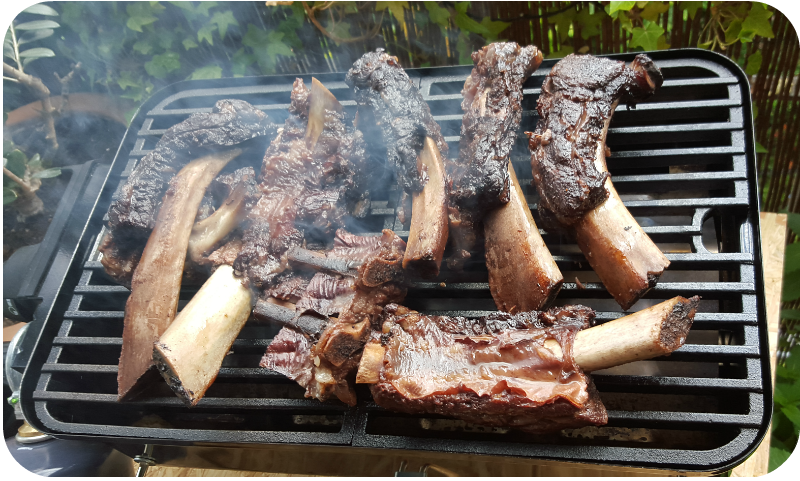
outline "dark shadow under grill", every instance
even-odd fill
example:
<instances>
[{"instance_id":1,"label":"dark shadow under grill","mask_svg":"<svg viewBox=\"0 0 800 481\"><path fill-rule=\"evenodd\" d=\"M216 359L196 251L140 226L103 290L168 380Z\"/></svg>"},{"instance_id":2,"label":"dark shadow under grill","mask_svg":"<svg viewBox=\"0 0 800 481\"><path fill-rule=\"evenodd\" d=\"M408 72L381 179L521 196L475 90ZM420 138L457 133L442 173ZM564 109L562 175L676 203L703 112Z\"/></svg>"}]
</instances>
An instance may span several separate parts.
<instances>
[{"instance_id":1,"label":"dark shadow under grill","mask_svg":"<svg viewBox=\"0 0 800 481\"><path fill-rule=\"evenodd\" d=\"M158 443L284 443L393 448L513 456L699 471L721 471L740 461L754 449L768 427L771 402L749 88L743 73L727 59L707 52L690 50L653 53L666 78L662 91L633 110L619 109L612 122L608 142L612 154L608 163L616 186L634 216L673 263L656 288L631 308L635 311L674 296L703 296L688 343L670 356L599 372L593 377L609 412L609 425L535 436L430 416L412 416L387 412L373 403L367 390L360 386L358 407L303 399L303 389L277 374L258 367L258 361L277 329L251 320L234 344L214 385L195 409L185 408L164 383L158 382L137 402L116 403L116 376L127 290L105 277L96 248L105 226L105 212L115 191L139 159L154 146L166 128L197 112L209 111L215 100L238 97L264 109L277 121L283 121L293 78L284 76L183 82L169 87L148 100L130 126L53 309L44 326L23 384L23 406L27 419L41 430L69 436ZM418 282L409 289L407 306L434 314L481 316L495 309L488 287L482 252L477 254L459 277L444 269L437 282ZM541 231L566 279L556 304L582 303L597 310L600 323L624 316L573 243L558 234ZM460 91L470 67L410 70L456 156L460 123ZM542 81L554 61L548 60L526 85L523 124L512 159L535 217L538 198L533 187L524 131L533 131L537 117L534 107ZM370 217L350 228L374 232L389 227L405 238L409 231L394 215L399 193L396 188L373 198ZM355 108L341 74L323 74L318 77L351 111ZM183 287L181 308L198 288Z\"/></svg>"}]
</instances>

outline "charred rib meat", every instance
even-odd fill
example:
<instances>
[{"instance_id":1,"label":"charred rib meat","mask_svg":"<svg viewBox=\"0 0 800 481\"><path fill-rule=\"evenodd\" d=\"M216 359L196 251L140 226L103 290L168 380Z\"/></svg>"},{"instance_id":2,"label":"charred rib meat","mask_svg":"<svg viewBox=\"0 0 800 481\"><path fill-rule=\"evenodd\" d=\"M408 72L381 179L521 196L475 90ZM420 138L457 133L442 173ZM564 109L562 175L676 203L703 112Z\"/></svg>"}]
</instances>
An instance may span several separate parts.
<instances>
[{"instance_id":1,"label":"charred rib meat","mask_svg":"<svg viewBox=\"0 0 800 481\"><path fill-rule=\"evenodd\" d=\"M314 115L322 116L322 129L313 142L307 139L309 125L320 127L319 119L310 119L309 112L315 100L301 79L296 79L291 95L290 117L286 121L282 131L266 151L260 175L261 197L248 216L249 226L245 232L243 248L233 265L238 275L246 275L255 286L265 289L282 269L280 258L290 247L302 245L304 239L326 243L337 228L343 225L345 217L363 197L368 169L365 164L364 142L361 132L345 127L343 114L331 109L312 109Z\"/></svg>"},{"instance_id":2,"label":"charred rib meat","mask_svg":"<svg viewBox=\"0 0 800 481\"><path fill-rule=\"evenodd\" d=\"M559 61L548 75L543 85L537 108L540 118L530 142L532 171L536 187L541 197L540 208L546 210L562 224L572 224L590 210L601 204L608 196L604 184L609 175L606 170L597 166L596 159L599 149L605 150L605 139L608 123L617 104L621 102L629 105L652 96L663 80L660 71L646 55L638 55L630 67L623 62L590 56L572 54Z\"/></svg>"},{"instance_id":3,"label":"charred rib meat","mask_svg":"<svg viewBox=\"0 0 800 481\"><path fill-rule=\"evenodd\" d=\"M357 279L346 275L316 274L317 282L309 282L306 292L297 304L295 313L260 299L254 311L256 316L285 326L271 343L260 365L286 375L306 388L306 396L324 400L334 397L351 405L355 405L354 379L363 346L384 306L391 302L401 302L407 291L401 284L403 278L401 264L406 244L391 231L385 230L382 237L355 236L343 231L337 232L337 246L325 259L335 259L334 265L349 263L358 265ZM340 313L338 319L325 316Z\"/></svg>"},{"instance_id":4,"label":"charred rib meat","mask_svg":"<svg viewBox=\"0 0 800 481\"><path fill-rule=\"evenodd\" d=\"M110 234L103 249L104 255L103 262L112 277L129 276L122 282L127 284L133 270L117 264L135 264L154 225L159 208L169 180L189 161L219 148L233 146L257 137L273 136L277 128L262 111L241 100L229 99L217 101L211 113L194 114L184 121L168 129L151 152L141 159L121 189L117 200L112 203L108 210Z\"/></svg>"},{"instance_id":5,"label":"charred rib meat","mask_svg":"<svg viewBox=\"0 0 800 481\"><path fill-rule=\"evenodd\" d=\"M623 204L611 182L606 163L606 137L612 114L619 101L628 104L650 97L663 82L662 74L650 58L638 54L629 68L622 62L588 56L569 55L556 64L544 82L538 106L540 118L535 133L530 135L531 161L535 185L541 197L539 206L541 218L554 220L573 233L581 250L608 290L624 309L628 309L643 295L655 285L663 270L669 266L669 261L641 228Z\"/></svg>"},{"instance_id":6,"label":"charred rib meat","mask_svg":"<svg viewBox=\"0 0 800 481\"><path fill-rule=\"evenodd\" d=\"M385 308L380 331L374 333L365 351L365 361L380 359L372 364L378 369L376 382L370 386L375 401L384 408L407 413L434 413L483 425L510 427L533 433L541 433L590 425L601 425L607 423L607 414L590 378L583 373L572 357L572 344L578 331L589 326L594 316L594 310L580 306L517 315L499 314L478 320L423 315L391 304ZM548 340L557 342L565 355L556 356L545 344Z\"/></svg>"},{"instance_id":7,"label":"charred rib meat","mask_svg":"<svg viewBox=\"0 0 800 481\"><path fill-rule=\"evenodd\" d=\"M543 56L536 46L521 47L514 42L492 43L471 55L475 65L462 90L464 98L462 102L463 117L458 161L452 164L449 173L450 223L453 230L456 253L450 263L452 267L458 267L460 262L467 258L475 243L476 227L485 213L509 201L510 182L507 168L511 151L515 142L522 114L522 85L541 63Z\"/></svg>"},{"instance_id":8,"label":"charred rib meat","mask_svg":"<svg viewBox=\"0 0 800 481\"><path fill-rule=\"evenodd\" d=\"M442 136L440 127L433 118L428 107L416 87L399 64L397 58L386 53L381 48L361 56L347 73L345 81L354 90L356 101L359 106L359 128L367 128L369 123L365 119L372 118L380 129L390 164L394 167L400 186L409 193L421 191L427 180L419 172L417 166L417 157L422 149L426 135L433 139L442 155L446 157L448 148Z\"/></svg>"}]
</instances>

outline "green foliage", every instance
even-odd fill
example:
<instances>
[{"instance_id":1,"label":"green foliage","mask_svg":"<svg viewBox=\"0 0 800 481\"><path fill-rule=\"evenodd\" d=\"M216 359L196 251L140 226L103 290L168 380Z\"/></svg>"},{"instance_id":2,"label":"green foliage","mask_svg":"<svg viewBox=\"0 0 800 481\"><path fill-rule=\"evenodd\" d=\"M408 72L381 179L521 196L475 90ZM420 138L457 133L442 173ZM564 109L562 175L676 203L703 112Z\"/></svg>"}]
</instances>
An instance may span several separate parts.
<instances>
[{"instance_id":1,"label":"green foliage","mask_svg":"<svg viewBox=\"0 0 800 481\"><path fill-rule=\"evenodd\" d=\"M3 166L12 174L27 184L29 188L37 189L40 181L32 179L41 179L57 177L61 174L61 169L57 168L46 168L39 154L34 154L30 158L10 140L5 140L3 144ZM4 173L3 178L3 205L11 204L17 200L23 191L21 186L14 180Z\"/></svg>"},{"instance_id":2,"label":"green foliage","mask_svg":"<svg viewBox=\"0 0 800 481\"><path fill-rule=\"evenodd\" d=\"M778 365L776 371L776 382L774 392L774 404L769 468L770 472L780 466L789 456L796 447L798 442L798 431L800 431L800 392L800 344L791 349L788 357L783 365Z\"/></svg>"},{"instance_id":3,"label":"green foliage","mask_svg":"<svg viewBox=\"0 0 800 481\"><path fill-rule=\"evenodd\" d=\"M388 9L396 20L400 22L405 22L404 14L404 10L409 8L407 1L380 1L376 2L375 11L382 11Z\"/></svg>"},{"instance_id":4,"label":"green foliage","mask_svg":"<svg viewBox=\"0 0 800 481\"><path fill-rule=\"evenodd\" d=\"M655 22L649 21L644 28L640 27L636 27L631 30L631 38L628 45L629 48L633 48L640 47L644 50L658 50L659 40L664 34L664 29Z\"/></svg>"},{"instance_id":5,"label":"green foliage","mask_svg":"<svg viewBox=\"0 0 800 481\"><path fill-rule=\"evenodd\" d=\"M54 57L55 53L50 48L38 47L21 50L20 47L52 36L60 24L52 20L36 20L20 23L13 20L4 39L3 50L3 56L13 60L16 64L17 68L21 71L32 62L40 58ZM25 9L23 13L46 16L58 16L58 12L46 5L40 4Z\"/></svg>"}]
</instances>

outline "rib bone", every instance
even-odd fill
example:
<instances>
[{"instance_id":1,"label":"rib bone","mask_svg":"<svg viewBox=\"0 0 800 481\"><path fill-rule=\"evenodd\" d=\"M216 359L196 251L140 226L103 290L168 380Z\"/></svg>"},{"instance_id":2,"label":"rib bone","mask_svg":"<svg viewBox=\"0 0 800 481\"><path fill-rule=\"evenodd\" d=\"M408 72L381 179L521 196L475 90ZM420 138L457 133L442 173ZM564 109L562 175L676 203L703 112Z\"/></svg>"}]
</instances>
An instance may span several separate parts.
<instances>
[{"instance_id":1,"label":"rib bone","mask_svg":"<svg viewBox=\"0 0 800 481\"><path fill-rule=\"evenodd\" d=\"M508 203L488 213L484 219L486 254L486 262L489 275L489 286L497 308L502 311L512 313L540 310L551 303L560 290L563 281L563 277L539 233L512 165L508 163L508 171L511 183Z\"/></svg>"},{"instance_id":2,"label":"rib bone","mask_svg":"<svg viewBox=\"0 0 800 481\"><path fill-rule=\"evenodd\" d=\"M118 374L118 400L124 398L152 365L152 346L172 322L176 313L182 277L190 235L198 208L208 186L226 164L241 153L242 149L234 149L210 155L194 160L181 169L171 181L159 211L157 220L132 279L131 290L125 309L123 341Z\"/></svg>"}]
</instances>

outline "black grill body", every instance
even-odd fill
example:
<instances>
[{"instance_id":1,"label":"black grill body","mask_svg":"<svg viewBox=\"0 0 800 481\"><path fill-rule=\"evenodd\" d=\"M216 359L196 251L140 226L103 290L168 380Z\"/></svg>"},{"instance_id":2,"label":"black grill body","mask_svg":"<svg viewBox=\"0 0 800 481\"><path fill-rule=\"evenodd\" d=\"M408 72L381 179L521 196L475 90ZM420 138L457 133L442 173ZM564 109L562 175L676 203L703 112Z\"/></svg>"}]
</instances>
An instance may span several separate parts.
<instances>
[{"instance_id":1,"label":"black grill body","mask_svg":"<svg viewBox=\"0 0 800 481\"><path fill-rule=\"evenodd\" d=\"M672 263L655 288L631 309L636 311L677 295L703 297L686 345L668 357L637 363L593 374L609 416L609 425L540 436L475 426L434 416L391 413L375 405L366 389L359 389L359 404L355 408L303 398L302 387L257 365L277 329L251 320L241 332L216 381L196 408L186 408L161 381L138 401L116 403L116 376L127 290L107 279L98 260L97 245L104 231L106 210L114 194L138 160L152 148L166 129L196 112L207 112L219 98L240 98L257 106L281 123L286 116L293 76L276 76L181 82L164 89L146 102L128 129L53 308L45 322L23 380L22 399L25 416L34 427L60 437L172 445L219 443L298 444L422 450L519 457L718 473L740 462L755 449L768 428L772 403L762 271L752 116L748 82L742 71L727 58L702 50L652 52L666 79L655 97L630 110L620 107L612 120L608 141L612 154L608 161L613 181L625 204ZM417 282L409 289L406 306L428 313L479 316L494 310L482 255L478 255L459 278L444 270L437 282ZM570 239L541 231L566 280L556 304L585 304L595 309L600 323L624 316ZM471 66L410 70L456 157L461 120L460 92ZM530 186L531 172L524 131L533 131L537 118L535 107L541 84L555 60L547 60L525 85L522 126L512 160L536 218L537 191ZM375 193L368 218L353 229L376 232L389 227L405 238L408 232L394 215L399 190ZM352 115L356 107L342 73L317 75ZM184 287L181 306L197 289ZM610 57L630 62L633 54Z\"/></svg>"}]
</instances>

